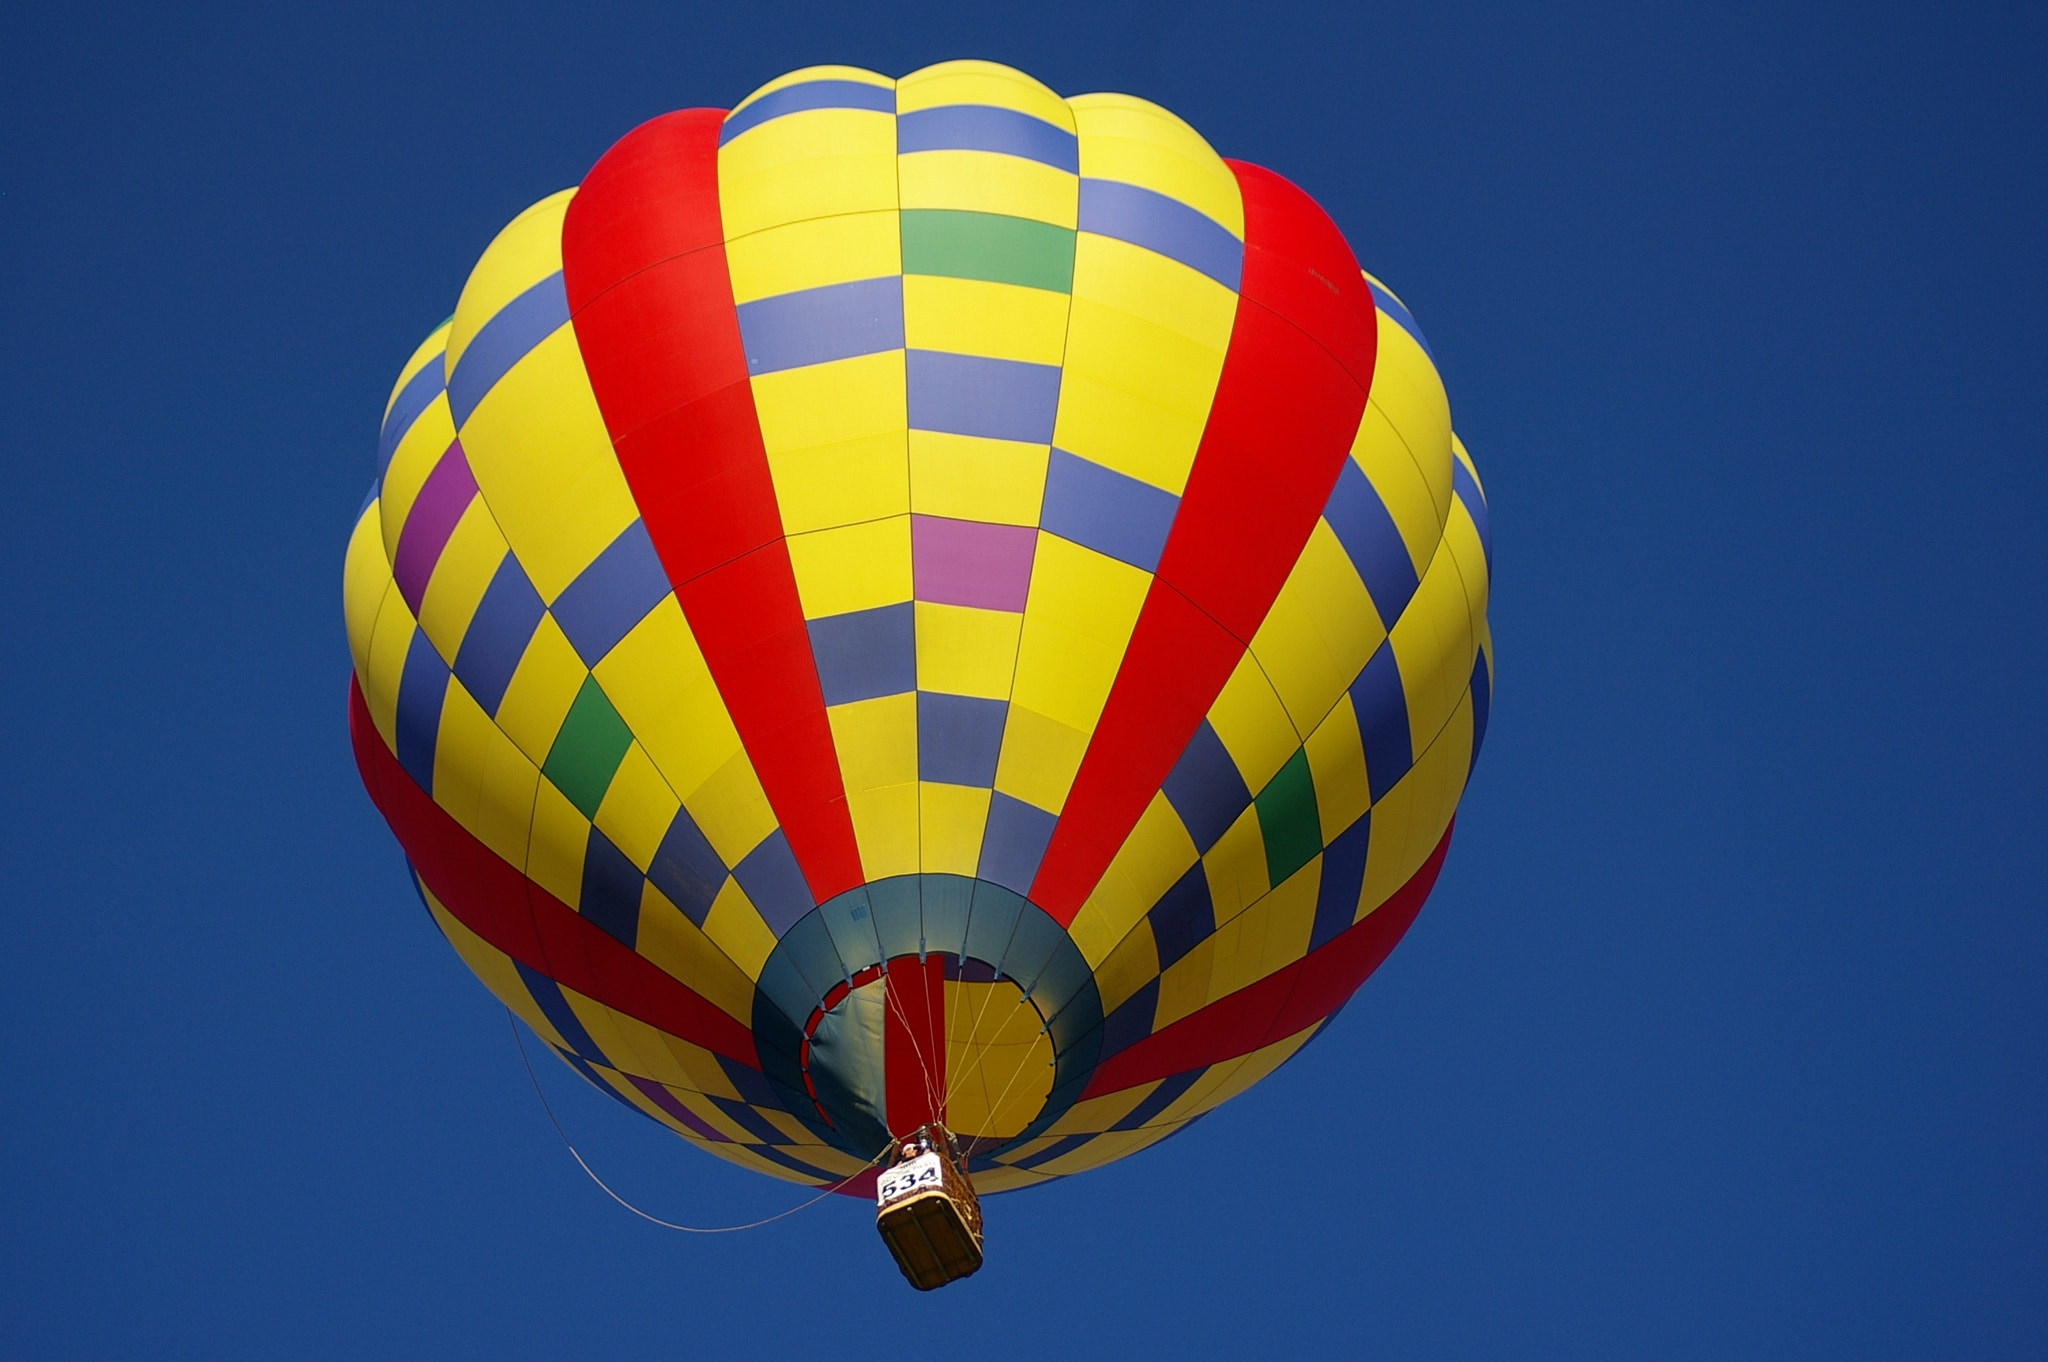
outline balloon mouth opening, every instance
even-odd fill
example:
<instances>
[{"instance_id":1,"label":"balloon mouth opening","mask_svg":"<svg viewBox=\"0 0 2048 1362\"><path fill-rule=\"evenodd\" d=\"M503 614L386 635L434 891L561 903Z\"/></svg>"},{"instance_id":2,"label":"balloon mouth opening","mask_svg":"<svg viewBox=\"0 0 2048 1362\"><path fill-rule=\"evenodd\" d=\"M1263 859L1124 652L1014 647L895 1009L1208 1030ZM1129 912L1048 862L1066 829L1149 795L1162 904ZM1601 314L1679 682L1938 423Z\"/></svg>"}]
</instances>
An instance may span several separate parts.
<instances>
[{"instance_id":1,"label":"balloon mouth opening","mask_svg":"<svg viewBox=\"0 0 2048 1362\"><path fill-rule=\"evenodd\" d=\"M953 1133L963 1153L972 1155L1000 1148L1030 1126L1050 1098L1057 1059L1047 1018L1019 982L988 961L969 956L905 956L863 969L829 990L806 1021L798 1056L806 1093L817 1116L835 1129L879 1116L892 1130L886 1073L891 1066L914 1066L924 1106ZM904 1002L905 982L939 1005L940 1016L921 1026L918 1001ZM857 1115L847 1112L848 1096L861 1110ZM935 1000L927 982L937 983ZM826 1091L840 1098L828 1104Z\"/></svg>"},{"instance_id":2,"label":"balloon mouth opening","mask_svg":"<svg viewBox=\"0 0 2048 1362\"><path fill-rule=\"evenodd\" d=\"M1102 1048L1103 1014L1093 972L1064 928L1019 893L994 882L956 875L920 874L886 878L843 893L805 915L783 934L760 973L753 1010L754 1032L763 1074L780 1092L786 1108L822 1141L866 1159L896 1136L938 1120L954 1132L973 1163L1033 1140L1071 1107L1093 1072Z\"/></svg>"}]
</instances>

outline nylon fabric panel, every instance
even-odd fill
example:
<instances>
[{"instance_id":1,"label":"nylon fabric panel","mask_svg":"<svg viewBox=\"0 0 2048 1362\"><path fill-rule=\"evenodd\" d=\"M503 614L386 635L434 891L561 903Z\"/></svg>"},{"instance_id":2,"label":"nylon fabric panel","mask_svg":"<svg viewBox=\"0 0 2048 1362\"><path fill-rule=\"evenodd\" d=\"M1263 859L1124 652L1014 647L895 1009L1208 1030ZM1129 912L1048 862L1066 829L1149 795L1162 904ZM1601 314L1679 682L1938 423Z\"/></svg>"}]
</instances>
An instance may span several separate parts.
<instances>
[{"instance_id":1,"label":"nylon fabric panel","mask_svg":"<svg viewBox=\"0 0 2048 1362\"><path fill-rule=\"evenodd\" d=\"M643 520L814 898L821 901L861 882L860 864L788 555L751 391L724 255L717 199L717 116L694 110L645 124L600 160L573 201L564 228L564 274L573 320L598 401ZM614 220L641 211L630 251L603 240ZM690 363L669 364L671 350L690 356Z\"/></svg>"},{"instance_id":2,"label":"nylon fabric panel","mask_svg":"<svg viewBox=\"0 0 2048 1362\"><path fill-rule=\"evenodd\" d=\"M1325 348L1265 306L1269 286L1281 306L1297 299L1299 272L1315 268L1327 278L1352 278L1371 301L1349 251L1314 201L1279 177L1239 167L1249 241L1245 285L1210 417L1149 597L1032 889L1032 897L1063 924L1070 923L1242 655L1305 545L1352 443L1367 391ZM1370 371L1374 334L1344 308L1311 311L1305 320Z\"/></svg>"},{"instance_id":3,"label":"nylon fabric panel","mask_svg":"<svg viewBox=\"0 0 2048 1362\"><path fill-rule=\"evenodd\" d=\"M1295 964L1208 1006L1100 1063L1083 1093L1084 1100L1257 1050L1268 1039L1302 1028L1339 1007L1391 952L1411 923L1435 881L1451 836L1447 829L1435 852L1400 890L1349 930Z\"/></svg>"},{"instance_id":4,"label":"nylon fabric panel","mask_svg":"<svg viewBox=\"0 0 2048 1362\"><path fill-rule=\"evenodd\" d=\"M620 1009L715 1052L757 1067L751 1035L721 1010L672 979L548 895L534 893L519 872L466 833L407 776L370 728L359 689L351 685L351 728L359 769L379 808L407 846L420 876L452 912L498 950L591 996L615 1000Z\"/></svg>"},{"instance_id":5,"label":"nylon fabric panel","mask_svg":"<svg viewBox=\"0 0 2048 1362\"><path fill-rule=\"evenodd\" d=\"M886 978L887 1012L884 1021L885 1078L888 1124L892 1134L901 1135L944 1117L943 1095L946 1089L945 988L942 957L935 953L921 959L906 956L889 961Z\"/></svg>"}]
</instances>

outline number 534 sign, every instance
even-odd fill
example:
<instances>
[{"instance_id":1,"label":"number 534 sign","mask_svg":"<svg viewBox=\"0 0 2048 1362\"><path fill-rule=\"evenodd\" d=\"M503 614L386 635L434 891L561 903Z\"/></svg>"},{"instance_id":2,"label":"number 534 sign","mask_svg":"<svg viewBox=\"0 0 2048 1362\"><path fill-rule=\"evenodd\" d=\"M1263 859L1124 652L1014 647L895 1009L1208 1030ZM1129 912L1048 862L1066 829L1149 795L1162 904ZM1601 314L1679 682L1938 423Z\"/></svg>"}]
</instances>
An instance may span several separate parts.
<instances>
[{"instance_id":1,"label":"number 534 sign","mask_svg":"<svg viewBox=\"0 0 2048 1362\"><path fill-rule=\"evenodd\" d=\"M941 1162L937 1153L927 1152L889 1169L877 1180L877 1205L885 1205L917 1191L940 1188L942 1184Z\"/></svg>"}]
</instances>

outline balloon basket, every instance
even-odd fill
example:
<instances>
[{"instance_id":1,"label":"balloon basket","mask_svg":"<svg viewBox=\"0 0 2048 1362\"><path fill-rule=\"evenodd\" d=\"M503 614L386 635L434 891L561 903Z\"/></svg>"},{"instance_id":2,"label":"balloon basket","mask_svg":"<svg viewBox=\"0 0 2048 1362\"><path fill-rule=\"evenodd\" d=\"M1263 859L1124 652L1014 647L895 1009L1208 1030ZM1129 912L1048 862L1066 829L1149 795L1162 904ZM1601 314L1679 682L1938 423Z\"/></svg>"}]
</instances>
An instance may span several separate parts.
<instances>
[{"instance_id":1,"label":"balloon basket","mask_svg":"<svg viewBox=\"0 0 2048 1362\"><path fill-rule=\"evenodd\" d=\"M896 1145L892 1162L877 1181L877 1229L907 1281L916 1289L928 1291L974 1273L983 1263L982 1224L978 1199L952 1136L942 1125L928 1125Z\"/></svg>"}]
</instances>

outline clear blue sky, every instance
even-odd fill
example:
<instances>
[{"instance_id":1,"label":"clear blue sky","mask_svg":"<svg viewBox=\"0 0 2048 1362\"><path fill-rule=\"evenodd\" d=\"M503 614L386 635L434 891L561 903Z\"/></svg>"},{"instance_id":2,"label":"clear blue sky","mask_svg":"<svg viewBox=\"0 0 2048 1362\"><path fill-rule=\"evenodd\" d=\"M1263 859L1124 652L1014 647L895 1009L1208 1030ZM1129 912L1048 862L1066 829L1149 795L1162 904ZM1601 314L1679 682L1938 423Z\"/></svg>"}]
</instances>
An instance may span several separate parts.
<instances>
[{"instance_id":1,"label":"clear blue sky","mask_svg":"<svg viewBox=\"0 0 2048 1362\"><path fill-rule=\"evenodd\" d=\"M2043 886L2043 345L2048 15L2040 6L1369 6L1190 4L498 7L38 6L0 36L0 294L8 326L0 398L8 492L0 695L10 716L1 847L0 1350L19 1357L905 1356L961 1348L983 1357L2038 1358L2048 1349L2048 929ZM955 55L1007 61L1066 93L1119 88L1174 108L1226 155L1270 165L1314 193L1427 329L1493 504L1498 670L1492 724L1444 877L1413 932L1322 1039L1276 1076L1174 1141L1110 1169L991 1203L988 1268L929 1298L900 1283L859 1204L837 1200L755 1234L694 1240L638 1223L585 1182L538 1111L498 1008L435 933L350 765L339 567L390 381L498 227L659 111L729 103L786 69L829 60L897 74ZM692 1151L547 1064L541 1077L596 1164L656 1213L710 1224L774 1212L799 1196Z\"/></svg>"}]
</instances>

